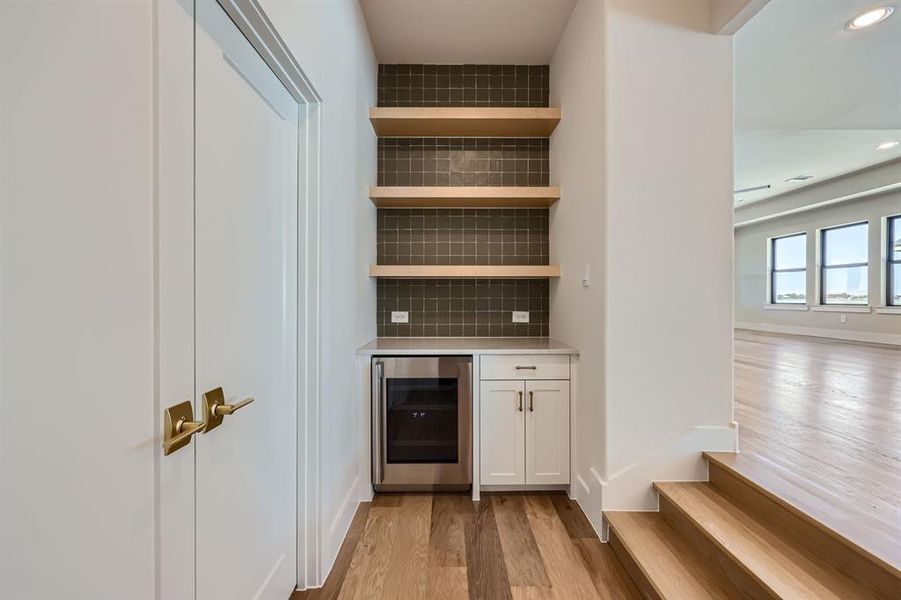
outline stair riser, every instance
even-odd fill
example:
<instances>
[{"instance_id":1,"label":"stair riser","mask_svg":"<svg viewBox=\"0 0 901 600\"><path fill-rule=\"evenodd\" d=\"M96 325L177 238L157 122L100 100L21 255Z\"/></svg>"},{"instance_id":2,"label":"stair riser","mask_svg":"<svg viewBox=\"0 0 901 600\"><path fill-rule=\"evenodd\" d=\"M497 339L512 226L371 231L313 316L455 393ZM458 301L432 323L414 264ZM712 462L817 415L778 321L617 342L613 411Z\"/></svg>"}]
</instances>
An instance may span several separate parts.
<instances>
[{"instance_id":1,"label":"stair riser","mask_svg":"<svg viewBox=\"0 0 901 600\"><path fill-rule=\"evenodd\" d=\"M664 600L657 592L652 584L638 566L632 556L616 533L613 527L609 528L608 542L611 548L630 576L643 597L649 600Z\"/></svg>"},{"instance_id":2,"label":"stair riser","mask_svg":"<svg viewBox=\"0 0 901 600\"><path fill-rule=\"evenodd\" d=\"M691 543L706 560L708 568L716 571L730 581L751 600L770 600L780 598L741 566L740 561L721 548L707 536L701 527L693 520L688 517L664 494L660 493L659 497L661 513L673 529L686 540Z\"/></svg>"},{"instance_id":3,"label":"stair riser","mask_svg":"<svg viewBox=\"0 0 901 600\"><path fill-rule=\"evenodd\" d=\"M729 469L711 460L709 464L709 475L710 483L727 495L737 504L760 520L772 524L786 535L790 536L834 570L845 575L878 598L897 599L901 581L881 566L825 532L791 510L782 505Z\"/></svg>"}]
</instances>

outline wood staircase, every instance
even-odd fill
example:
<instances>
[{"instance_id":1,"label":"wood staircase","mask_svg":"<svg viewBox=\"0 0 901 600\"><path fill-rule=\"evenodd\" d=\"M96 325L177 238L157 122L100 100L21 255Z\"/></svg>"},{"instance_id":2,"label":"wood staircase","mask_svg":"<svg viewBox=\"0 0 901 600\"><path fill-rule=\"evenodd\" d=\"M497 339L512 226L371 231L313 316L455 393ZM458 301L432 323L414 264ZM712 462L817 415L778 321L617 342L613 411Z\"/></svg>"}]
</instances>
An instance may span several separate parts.
<instances>
[{"instance_id":1,"label":"wood staircase","mask_svg":"<svg viewBox=\"0 0 901 600\"><path fill-rule=\"evenodd\" d=\"M659 512L605 512L611 546L645 597L651 599L768 599L772 598L813 599L901 598L901 571L822 524L760 483L766 478L752 478L735 468L737 455L724 453L705 453L709 468L709 482L670 482L653 484L659 495Z\"/></svg>"}]
</instances>

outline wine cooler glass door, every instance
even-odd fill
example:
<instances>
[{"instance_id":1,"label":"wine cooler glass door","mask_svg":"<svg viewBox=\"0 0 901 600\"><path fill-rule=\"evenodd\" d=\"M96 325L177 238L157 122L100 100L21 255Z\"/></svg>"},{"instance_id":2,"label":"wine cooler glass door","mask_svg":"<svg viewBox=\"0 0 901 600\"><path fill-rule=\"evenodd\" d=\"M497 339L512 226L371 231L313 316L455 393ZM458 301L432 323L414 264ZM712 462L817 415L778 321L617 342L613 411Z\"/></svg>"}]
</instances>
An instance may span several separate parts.
<instances>
[{"instance_id":1,"label":"wine cooler glass door","mask_svg":"<svg viewBox=\"0 0 901 600\"><path fill-rule=\"evenodd\" d=\"M465 488L471 484L471 357L375 357L373 367L377 379L374 389L374 413L373 482L377 489L392 490L440 489L448 487Z\"/></svg>"},{"instance_id":2,"label":"wine cooler glass door","mask_svg":"<svg viewBox=\"0 0 901 600\"><path fill-rule=\"evenodd\" d=\"M386 460L388 464L455 463L459 460L458 419L459 408L458 383L457 378L389 378L387 382L386 413Z\"/></svg>"}]
</instances>

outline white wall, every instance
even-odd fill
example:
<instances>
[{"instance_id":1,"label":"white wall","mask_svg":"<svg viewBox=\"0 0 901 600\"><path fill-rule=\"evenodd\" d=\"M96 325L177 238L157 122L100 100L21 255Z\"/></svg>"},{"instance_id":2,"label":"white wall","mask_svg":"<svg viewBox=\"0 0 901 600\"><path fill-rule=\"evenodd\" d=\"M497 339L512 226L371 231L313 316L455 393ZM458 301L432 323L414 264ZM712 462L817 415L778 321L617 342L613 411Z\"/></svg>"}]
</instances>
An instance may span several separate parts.
<instances>
[{"instance_id":1,"label":"white wall","mask_svg":"<svg viewBox=\"0 0 901 600\"><path fill-rule=\"evenodd\" d=\"M579 348L579 402L576 406L576 453L573 458L577 480L574 490L578 501L599 519L600 515L599 498L591 498L592 481L596 482L603 469L606 448L602 433L605 429L604 393L605 269L605 140L604 6L603 2L580 2L576 6L550 64L551 106L561 106L563 117L550 141L551 184L562 186L563 199L550 210L550 241L551 263L561 264L561 277L551 288L550 328L553 336ZM590 287L582 287L582 277L586 264L591 265Z\"/></svg>"},{"instance_id":2,"label":"white wall","mask_svg":"<svg viewBox=\"0 0 901 600\"><path fill-rule=\"evenodd\" d=\"M563 275L552 291L551 334L581 348L577 441L577 499L597 527L601 509L655 508L657 502L649 485L652 479L683 479L703 476L702 449L733 449L732 402L732 39L710 34L711 5L703 0L648 2L582 0L577 6L553 58L551 72L552 101L562 107L562 121L551 142L551 173L564 195L551 215L551 258L561 263ZM591 287L580 286L586 261L591 263Z\"/></svg>"},{"instance_id":3,"label":"white wall","mask_svg":"<svg viewBox=\"0 0 901 600\"><path fill-rule=\"evenodd\" d=\"M0 2L0 253L0 532L0 598L148 599L154 596L154 457L159 451L153 429L160 416L154 411L153 216L153 10L151 2Z\"/></svg>"},{"instance_id":4,"label":"white wall","mask_svg":"<svg viewBox=\"0 0 901 600\"><path fill-rule=\"evenodd\" d=\"M710 16L708 3L700 0L637 3L618 0L607 2L607 303L607 476L611 479L648 459L657 450L701 426L729 427L732 414L732 37L707 34Z\"/></svg>"},{"instance_id":5,"label":"white wall","mask_svg":"<svg viewBox=\"0 0 901 600\"><path fill-rule=\"evenodd\" d=\"M885 216L901 214L901 192L896 191L860 200L854 200L788 215L737 228L735 232L735 321L737 327L759 330L812 335L862 341L901 344L901 314L819 312L815 310L803 311L766 310L768 273L767 252L769 238L794 233L806 232L808 252L807 271L808 302L812 308L818 303L815 294L817 276L816 261L816 232L820 228L860 221L869 221L869 286L870 304L874 307L885 304L883 293L883 238L881 228ZM841 324L841 314L845 314L847 322Z\"/></svg>"},{"instance_id":6,"label":"white wall","mask_svg":"<svg viewBox=\"0 0 901 600\"><path fill-rule=\"evenodd\" d=\"M321 113L321 338L320 463L319 467L322 550L320 582L330 568L357 505L359 478L367 478L369 473L358 473L360 445L369 443L358 435L361 401L358 395L355 356L355 349L375 336L375 284L367 275L368 264L375 262L375 209L367 199L367 187L376 181L376 140L368 119L368 108L375 105L377 66L360 6L355 0L262 0L262 6L322 98Z\"/></svg>"}]
</instances>

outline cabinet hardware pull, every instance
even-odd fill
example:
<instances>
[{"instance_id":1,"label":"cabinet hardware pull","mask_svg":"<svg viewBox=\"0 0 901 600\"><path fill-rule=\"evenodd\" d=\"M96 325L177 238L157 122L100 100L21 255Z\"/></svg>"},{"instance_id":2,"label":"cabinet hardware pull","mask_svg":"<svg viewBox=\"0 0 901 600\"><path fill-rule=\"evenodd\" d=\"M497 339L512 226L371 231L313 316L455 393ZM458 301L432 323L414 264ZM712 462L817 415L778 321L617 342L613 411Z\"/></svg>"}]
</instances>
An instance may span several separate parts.
<instances>
[{"instance_id":1,"label":"cabinet hardware pull","mask_svg":"<svg viewBox=\"0 0 901 600\"><path fill-rule=\"evenodd\" d=\"M518 365L514 367L517 370L537 370L537 366L524 366Z\"/></svg>"},{"instance_id":2,"label":"cabinet hardware pull","mask_svg":"<svg viewBox=\"0 0 901 600\"><path fill-rule=\"evenodd\" d=\"M529 410L530 412L534 412L533 399L534 401L534 395L533 391L529 391Z\"/></svg>"},{"instance_id":3,"label":"cabinet hardware pull","mask_svg":"<svg viewBox=\"0 0 901 600\"><path fill-rule=\"evenodd\" d=\"M519 398L518 411L523 413L523 393L524 392L520 391L518 392Z\"/></svg>"}]
</instances>

